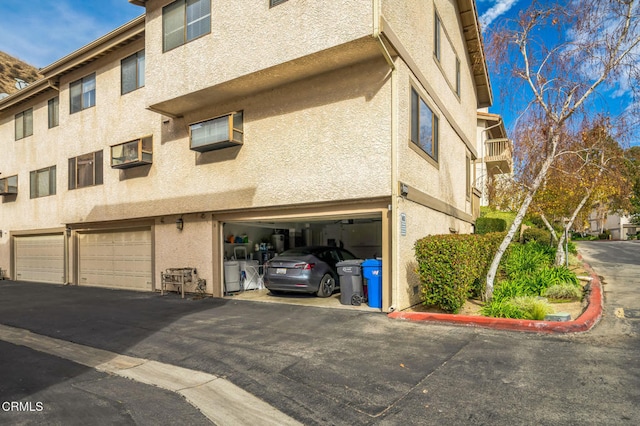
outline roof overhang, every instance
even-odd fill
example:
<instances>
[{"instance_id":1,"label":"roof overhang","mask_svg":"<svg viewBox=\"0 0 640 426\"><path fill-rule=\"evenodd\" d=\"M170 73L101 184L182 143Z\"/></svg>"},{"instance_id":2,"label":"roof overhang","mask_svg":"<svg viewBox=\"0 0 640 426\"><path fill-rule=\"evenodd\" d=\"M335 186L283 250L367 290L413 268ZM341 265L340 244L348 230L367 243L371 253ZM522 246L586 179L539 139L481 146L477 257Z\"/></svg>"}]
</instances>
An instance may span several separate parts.
<instances>
[{"instance_id":1,"label":"roof overhang","mask_svg":"<svg viewBox=\"0 0 640 426\"><path fill-rule=\"evenodd\" d=\"M133 20L46 67L38 70L44 77L0 101L0 112L25 101L33 98L50 89L58 90L59 80L61 76L79 68L100 58L120 47L144 37L145 23L145 14Z\"/></svg>"},{"instance_id":2,"label":"roof overhang","mask_svg":"<svg viewBox=\"0 0 640 426\"><path fill-rule=\"evenodd\" d=\"M492 92L484 50L483 42L475 0L457 0L457 3L468 54L471 59L474 82L477 91L478 103L479 108L491 106L493 102Z\"/></svg>"},{"instance_id":3,"label":"roof overhang","mask_svg":"<svg viewBox=\"0 0 640 426\"><path fill-rule=\"evenodd\" d=\"M130 3L137 6L145 7L146 0L129 0L129 4Z\"/></svg>"},{"instance_id":4,"label":"roof overhang","mask_svg":"<svg viewBox=\"0 0 640 426\"><path fill-rule=\"evenodd\" d=\"M507 134L503 119L502 119L501 115L487 112L478 111L477 116L478 120L484 120L488 124L484 127L488 130L489 138L494 139L502 139L507 138Z\"/></svg>"},{"instance_id":5,"label":"roof overhang","mask_svg":"<svg viewBox=\"0 0 640 426\"><path fill-rule=\"evenodd\" d=\"M92 42L48 66L41 69L40 72L47 78L54 76L58 77L79 68L104 56L116 49L141 38L144 37L145 25L145 14L138 17L102 37Z\"/></svg>"},{"instance_id":6,"label":"roof overhang","mask_svg":"<svg viewBox=\"0 0 640 426\"><path fill-rule=\"evenodd\" d=\"M12 95L0 100L0 113L3 111L29 100L51 89L58 90L57 82L49 79L41 79L20 90Z\"/></svg>"}]
</instances>

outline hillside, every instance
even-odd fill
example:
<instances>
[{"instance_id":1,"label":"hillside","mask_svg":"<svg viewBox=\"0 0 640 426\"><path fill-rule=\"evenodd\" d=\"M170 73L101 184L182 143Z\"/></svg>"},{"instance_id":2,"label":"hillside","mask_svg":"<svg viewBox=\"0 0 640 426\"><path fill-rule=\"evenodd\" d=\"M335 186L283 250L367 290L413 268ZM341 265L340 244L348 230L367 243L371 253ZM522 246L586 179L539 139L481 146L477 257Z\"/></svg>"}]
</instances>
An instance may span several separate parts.
<instances>
[{"instance_id":1,"label":"hillside","mask_svg":"<svg viewBox=\"0 0 640 426\"><path fill-rule=\"evenodd\" d=\"M0 50L0 93L14 94L17 90L15 77L21 79L28 83L33 82L43 77L36 68L5 53Z\"/></svg>"}]
</instances>

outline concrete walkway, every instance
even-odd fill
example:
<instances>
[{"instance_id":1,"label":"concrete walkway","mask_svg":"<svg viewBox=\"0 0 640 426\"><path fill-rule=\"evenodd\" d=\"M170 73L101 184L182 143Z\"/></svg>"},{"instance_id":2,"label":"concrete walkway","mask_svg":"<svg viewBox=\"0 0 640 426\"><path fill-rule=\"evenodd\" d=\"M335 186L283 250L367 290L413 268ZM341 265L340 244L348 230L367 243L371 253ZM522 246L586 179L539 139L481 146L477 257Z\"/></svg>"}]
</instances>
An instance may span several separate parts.
<instances>
[{"instance_id":1,"label":"concrete walkway","mask_svg":"<svg viewBox=\"0 0 640 426\"><path fill-rule=\"evenodd\" d=\"M182 396L215 424L299 425L300 423L287 416L266 403L226 380L211 374L150 360L123 355L38 334L22 329L0 324L0 340L32 349L68 360L110 374L119 376L174 392Z\"/></svg>"}]
</instances>

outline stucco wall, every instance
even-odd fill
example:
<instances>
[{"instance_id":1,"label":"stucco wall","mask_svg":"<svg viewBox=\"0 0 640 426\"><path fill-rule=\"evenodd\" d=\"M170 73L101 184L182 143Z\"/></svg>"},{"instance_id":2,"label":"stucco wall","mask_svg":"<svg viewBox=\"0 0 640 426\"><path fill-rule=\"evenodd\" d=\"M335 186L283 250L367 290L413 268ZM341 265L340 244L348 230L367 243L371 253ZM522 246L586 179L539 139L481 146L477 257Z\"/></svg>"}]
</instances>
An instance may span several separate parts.
<instances>
[{"instance_id":1,"label":"stucco wall","mask_svg":"<svg viewBox=\"0 0 640 426\"><path fill-rule=\"evenodd\" d=\"M398 230L398 268L396 292L393 304L396 309L404 309L420 303L420 281L416 272L417 264L415 257L414 245L417 240L429 235L448 233L449 228L453 229L462 234L472 232L472 225L468 223L447 215L440 213L408 200L401 199L398 206L398 216L404 214L406 218L406 235L404 236Z\"/></svg>"},{"instance_id":2,"label":"stucco wall","mask_svg":"<svg viewBox=\"0 0 640 426\"><path fill-rule=\"evenodd\" d=\"M269 1L241 0L223 0L212 2L211 16L212 28L211 33L164 53L162 35L162 8L173 0L152 0L146 3L147 18L146 37L148 65L148 103L152 104L230 80L369 35L372 31L372 0L348 0L337 2L329 0L313 0L313 7L302 7L301 1L290 1L269 9Z\"/></svg>"},{"instance_id":3,"label":"stucco wall","mask_svg":"<svg viewBox=\"0 0 640 426\"><path fill-rule=\"evenodd\" d=\"M6 164L6 174L19 174L19 193L15 200L3 203L3 217L13 230L61 226L61 224L106 221L190 212L210 211L373 197L390 194L389 134L390 84L386 78L387 68L382 59L340 70L223 105L216 104L180 119L163 121L161 116L143 108L145 88L120 96L120 59L136 51L135 46L63 78L60 94L60 127L46 130L46 99L39 99L34 112L36 127L33 136L13 142L13 118L5 118L1 129L9 160ZM245 143L240 147L200 154L189 149L188 124L236 110L244 110ZM154 137L153 165L123 171L110 168L110 146L150 134ZM103 149L104 185L68 190L68 158ZM97 83L96 106L69 116L69 83L95 71ZM29 171L56 164L57 168L57 195L29 200Z\"/></svg>"},{"instance_id":4,"label":"stucco wall","mask_svg":"<svg viewBox=\"0 0 640 426\"><path fill-rule=\"evenodd\" d=\"M161 283L160 273L168 268L174 268L193 267L197 268L199 278L206 280L207 288L207 293L212 294L214 281L213 270L213 238L212 219L210 215L190 214L192 215L168 216L156 219L154 229L155 268L153 272L156 289L160 289ZM182 217L184 224L182 231L178 230L175 223L178 217ZM195 287L191 285L186 287L186 291L194 291Z\"/></svg>"},{"instance_id":5,"label":"stucco wall","mask_svg":"<svg viewBox=\"0 0 640 426\"><path fill-rule=\"evenodd\" d=\"M456 2L444 0L425 1L421 0L382 0L382 14L419 69L428 79L435 93L446 107L453 119L462 130L467 139L475 145L477 98L471 63L464 40ZM444 51L443 63L439 67L434 55L434 18L436 10L441 19L443 29L441 47ZM448 59L452 52L448 52L451 47L461 62L461 87L460 98L455 94L455 67L450 66Z\"/></svg>"},{"instance_id":6,"label":"stucco wall","mask_svg":"<svg viewBox=\"0 0 640 426\"><path fill-rule=\"evenodd\" d=\"M420 190L466 213L471 213L471 209L467 202L466 193L466 158L468 150L465 144L447 121L442 111L438 108L433 100L405 66L401 64L398 68L398 102L399 106L398 129L398 136L399 180ZM436 164L427 160L414 149L410 140L411 124L411 90L413 86L432 110L439 118L439 136L438 159Z\"/></svg>"}]
</instances>

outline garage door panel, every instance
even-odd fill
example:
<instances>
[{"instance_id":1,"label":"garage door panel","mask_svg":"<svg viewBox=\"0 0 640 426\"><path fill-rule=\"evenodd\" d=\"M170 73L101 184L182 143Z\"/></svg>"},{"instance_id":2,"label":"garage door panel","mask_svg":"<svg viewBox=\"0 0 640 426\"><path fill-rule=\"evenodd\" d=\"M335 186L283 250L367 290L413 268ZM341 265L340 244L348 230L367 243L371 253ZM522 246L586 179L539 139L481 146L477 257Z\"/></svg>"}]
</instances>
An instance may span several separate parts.
<instances>
[{"instance_id":1,"label":"garage door panel","mask_svg":"<svg viewBox=\"0 0 640 426\"><path fill-rule=\"evenodd\" d=\"M151 271L152 258L151 253L151 230L138 230L134 231L92 233L79 234L79 261L80 283L85 285L114 288L120 288L140 290L152 290Z\"/></svg>"},{"instance_id":2,"label":"garage door panel","mask_svg":"<svg viewBox=\"0 0 640 426\"><path fill-rule=\"evenodd\" d=\"M47 235L15 237L16 279L22 281L31 281L63 284L65 280L64 273L64 236L61 234L57 235Z\"/></svg>"}]
</instances>

